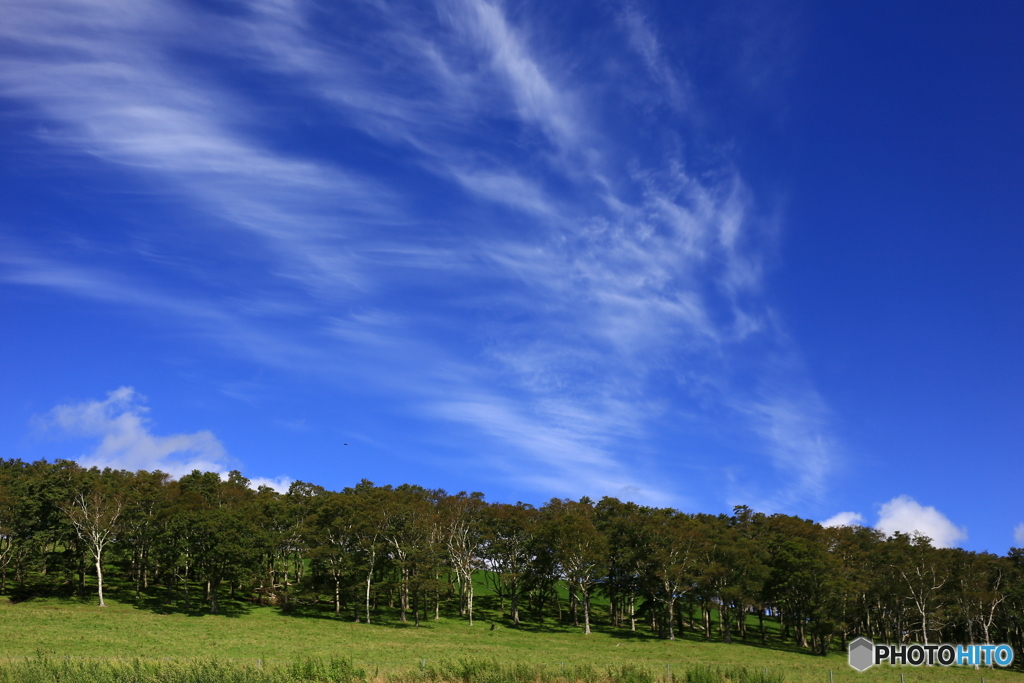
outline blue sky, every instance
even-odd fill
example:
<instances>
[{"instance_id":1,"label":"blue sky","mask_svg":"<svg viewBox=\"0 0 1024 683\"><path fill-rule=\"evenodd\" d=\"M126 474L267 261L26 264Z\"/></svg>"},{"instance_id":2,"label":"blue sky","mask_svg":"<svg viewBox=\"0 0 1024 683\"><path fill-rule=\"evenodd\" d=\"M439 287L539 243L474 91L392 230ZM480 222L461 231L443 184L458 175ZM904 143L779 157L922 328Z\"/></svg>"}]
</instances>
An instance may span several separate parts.
<instances>
[{"instance_id":1,"label":"blue sky","mask_svg":"<svg viewBox=\"0 0 1024 683\"><path fill-rule=\"evenodd\" d=\"M78 458L82 463L183 472L197 465L283 486L300 479L339 489L360 480L484 491L490 500L542 502L553 496L609 495L691 511L720 512L736 504L813 518L927 532L943 544L999 552L1024 543L1024 510L1019 496L1024 440L1024 298L1019 265L1024 261L1024 63L1021 6L905 3L403 2L3 0L0 46L0 436L6 458Z\"/></svg>"}]
</instances>

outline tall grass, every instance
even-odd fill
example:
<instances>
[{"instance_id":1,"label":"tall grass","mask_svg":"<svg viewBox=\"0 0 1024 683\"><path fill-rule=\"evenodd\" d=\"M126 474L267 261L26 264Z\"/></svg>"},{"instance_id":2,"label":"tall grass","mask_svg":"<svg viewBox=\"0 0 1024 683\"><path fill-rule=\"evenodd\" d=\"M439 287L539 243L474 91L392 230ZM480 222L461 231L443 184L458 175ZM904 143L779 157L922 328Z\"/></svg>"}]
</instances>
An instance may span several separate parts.
<instances>
[{"instance_id":1,"label":"tall grass","mask_svg":"<svg viewBox=\"0 0 1024 683\"><path fill-rule=\"evenodd\" d=\"M420 672L401 672L387 676L387 683L659 683L653 672L647 667L634 664L625 664L601 668L588 663L553 666L540 664L506 662L495 659L463 658L452 660L443 660L424 666Z\"/></svg>"},{"instance_id":2,"label":"tall grass","mask_svg":"<svg viewBox=\"0 0 1024 683\"><path fill-rule=\"evenodd\" d=\"M785 679L784 673L763 668L738 666L726 667L707 665L692 665L685 670L685 683L783 683Z\"/></svg>"},{"instance_id":3,"label":"tall grass","mask_svg":"<svg viewBox=\"0 0 1024 683\"><path fill-rule=\"evenodd\" d=\"M277 667L262 667L259 662L243 663L213 659L203 659L180 661L112 660L83 660L61 659L41 656L18 662L0 663L0 683L360 683L367 680L365 671L355 668L349 660L337 659L307 659Z\"/></svg>"},{"instance_id":4,"label":"tall grass","mask_svg":"<svg viewBox=\"0 0 1024 683\"><path fill-rule=\"evenodd\" d=\"M684 676L658 677L646 666L626 664L601 668L588 664L555 667L536 664L502 662L495 659L467 658L437 661L420 667L381 675L376 672L369 674L346 659L309 658L288 664L263 666L257 663L210 659L151 661L138 659L124 660L75 660L39 656L21 661L0 663L0 683L674 683L778 683L784 683L781 675L768 675L764 670L739 667L728 669L694 666L686 670Z\"/></svg>"}]
</instances>

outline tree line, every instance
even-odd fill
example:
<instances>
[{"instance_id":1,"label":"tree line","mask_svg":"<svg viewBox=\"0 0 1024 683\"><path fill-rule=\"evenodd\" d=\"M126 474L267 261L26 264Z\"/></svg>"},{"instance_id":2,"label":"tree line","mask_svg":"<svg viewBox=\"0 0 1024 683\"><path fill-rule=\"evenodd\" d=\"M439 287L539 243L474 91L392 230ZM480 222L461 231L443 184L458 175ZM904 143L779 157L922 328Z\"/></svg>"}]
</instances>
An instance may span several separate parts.
<instances>
[{"instance_id":1,"label":"tree line","mask_svg":"<svg viewBox=\"0 0 1024 683\"><path fill-rule=\"evenodd\" d=\"M597 619L614 628L649 630L671 641L683 632L724 641L767 642L766 620L774 625L775 637L823 655L861 634L879 642L1008 642L1020 653L1024 638L1024 549L1013 549L1005 556L934 547L925 536L897 533L890 537L865 526L826 528L810 520L736 507L731 515L692 514L612 499L553 499L542 506L486 502L482 493L449 493L413 485L378 486L366 480L337 492L299 481L282 494L264 486L254 490L237 470L226 477L198 470L176 480L161 472L86 469L71 461L0 460L0 593L39 582L86 593L86 577L94 574L100 606L105 580L111 573L138 598L144 593L216 613L224 595L287 607L306 600L331 605L335 616L373 624L386 603L402 622L436 619L448 608L473 625L475 577L483 576L510 625L554 619L589 631Z\"/></svg>"}]
</instances>

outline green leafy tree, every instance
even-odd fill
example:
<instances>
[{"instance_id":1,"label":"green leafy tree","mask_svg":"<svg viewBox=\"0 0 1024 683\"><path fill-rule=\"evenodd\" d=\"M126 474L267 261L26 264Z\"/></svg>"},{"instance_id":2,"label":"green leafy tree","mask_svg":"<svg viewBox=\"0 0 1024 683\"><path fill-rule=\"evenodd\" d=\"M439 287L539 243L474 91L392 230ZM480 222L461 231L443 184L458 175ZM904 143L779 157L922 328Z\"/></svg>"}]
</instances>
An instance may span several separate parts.
<instances>
[{"instance_id":1,"label":"green leafy tree","mask_svg":"<svg viewBox=\"0 0 1024 683\"><path fill-rule=\"evenodd\" d=\"M584 634L591 634L591 598L593 590L606 573L607 541L596 525L596 516L592 502L585 497L578 501L552 499L542 509L547 536L553 552L553 557L573 597L577 596L583 608Z\"/></svg>"},{"instance_id":2,"label":"green leafy tree","mask_svg":"<svg viewBox=\"0 0 1024 683\"><path fill-rule=\"evenodd\" d=\"M61 507L77 536L91 555L95 565L99 606L105 607L103 591L103 555L108 546L115 541L118 528L117 523L123 508L123 493L117 490L118 481L112 481L116 476L107 471L105 480L96 474L92 474L89 488L75 492Z\"/></svg>"},{"instance_id":3,"label":"green leafy tree","mask_svg":"<svg viewBox=\"0 0 1024 683\"><path fill-rule=\"evenodd\" d=\"M457 579L459 598L459 614L468 618L469 625L473 626L473 604L474 596L473 575L476 570L484 568L482 560L484 537L484 512L485 504L482 493L476 492L469 494L462 492L457 494L442 496L438 504L442 542L446 550L449 566Z\"/></svg>"},{"instance_id":4,"label":"green leafy tree","mask_svg":"<svg viewBox=\"0 0 1024 683\"><path fill-rule=\"evenodd\" d=\"M698 525L692 516L669 509L652 510L645 519L648 529L642 533L647 542L646 560L643 570L650 596L664 607L666 638L675 641L676 600L696 589L698 561L703 539Z\"/></svg>"},{"instance_id":5,"label":"green leafy tree","mask_svg":"<svg viewBox=\"0 0 1024 683\"><path fill-rule=\"evenodd\" d=\"M507 590L510 600L510 616L514 625L520 625L519 602L525 579L530 569L535 541L538 516L533 506L521 502L515 505L503 504L492 504L487 508L485 547L484 553L490 567L500 579Z\"/></svg>"}]
</instances>

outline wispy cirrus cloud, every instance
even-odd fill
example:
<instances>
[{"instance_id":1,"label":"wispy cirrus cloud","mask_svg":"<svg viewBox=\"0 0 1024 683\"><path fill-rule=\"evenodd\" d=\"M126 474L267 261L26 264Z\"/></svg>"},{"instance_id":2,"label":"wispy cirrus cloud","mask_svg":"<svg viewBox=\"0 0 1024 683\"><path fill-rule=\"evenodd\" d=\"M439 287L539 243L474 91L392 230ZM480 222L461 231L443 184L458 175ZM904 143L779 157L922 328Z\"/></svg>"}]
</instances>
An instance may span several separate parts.
<instances>
[{"instance_id":1,"label":"wispy cirrus cloud","mask_svg":"<svg viewBox=\"0 0 1024 683\"><path fill-rule=\"evenodd\" d=\"M828 415L819 397L811 391L794 397L776 394L743 405L740 409L749 416L752 428L760 435L775 466L792 477L790 485L768 496L758 496L760 507L773 510L790 509L804 497L820 498L826 493L827 477L834 464L837 449L828 436Z\"/></svg>"},{"instance_id":2,"label":"wispy cirrus cloud","mask_svg":"<svg viewBox=\"0 0 1024 683\"><path fill-rule=\"evenodd\" d=\"M686 109L689 87L680 82L670 62L665 56L659 39L649 24L648 20L634 3L626 3L618 17L627 34L629 45L641 57L655 84L661 87L657 91L671 107L681 111Z\"/></svg>"},{"instance_id":3,"label":"wispy cirrus cloud","mask_svg":"<svg viewBox=\"0 0 1024 683\"><path fill-rule=\"evenodd\" d=\"M510 25L501 6L482 0L457 0L441 6L450 10L448 15L458 27L478 45L490 59L491 68L506 81L506 91L514 102L519 119L536 126L558 147L571 148L577 144L581 128L582 112L576 110L564 87L557 87Z\"/></svg>"},{"instance_id":4,"label":"wispy cirrus cloud","mask_svg":"<svg viewBox=\"0 0 1024 683\"><path fill-rule=\"evenodd\" d=\"M196 209L210 217L204 227L221 226L244 230L264 238L290 276L331 289L359 284L358 266L340 245L346 228L396 219L395 199L386 187L333 165L276 151L247 137L241 130L257 118L249 103L224 89L215 88L168 56L173 50L195 48L194 17L172 2L158 2L130 9L114 4L48 2L11 5L0 33L9 44L23 48L5 55L0 90L6 97L38 108L50 124L40 135L56 148L89 155L144 176L157 192L171 190L189 200Z\"/></svg>"},{"instance_id":5,"label":"wispy cirrus cloud","mask_svg":"<svg viewBox=\"0 0 1024 683\"><path fill-rule=\"evenodd\" d=\"M317 372L340 387L358 373L369 390L399 396L408 409L464 426L560 474L541 477L508 455L501 466L538 486L561 491L572 477L606 491L643 490L650 501L668 496L658 469L642 472L621 451L624 438L657 441L651 420L715 406L759 441L758 451L787 482L785 501L822 495L835 453L822 400L803 381L760 381L779 370L773 358L796 354L761 295L765 254L753 198L737 170L726 164L699 169L675 147L633 154L633 131L607 128L615 117L651 122L624 105L614 116L592 116L595 89L625 93L634 85L570 63L566 45L537 46L501 4L477 0L443 0L428 11L400 4L368 3L350 7L353 30L326 30L316 4L297 1L256 2L222 15L167 1L128 7L61 0L13 4L0 35L21 49L1 56L0 93L46 117L45 144L137 175L158 193L171 194L200 220L195 232L219 231L253 236L257 245L244 252L230 238L209 244L244 274L244 282L194 287L188 297L159 282L161 269L129 288L106 271L35 256L8 257L2 278L171 314L197 331L262 361ZM660 127L684 126L693 94L682 70L669 64L653 24L631 3L617 15L622 50L637 54L646 69L643 86L671 103ZM286 141L308 126L335 151ZM136 224L136 232L167 242L161 230Z\"/></svg>"}]
</instances>

